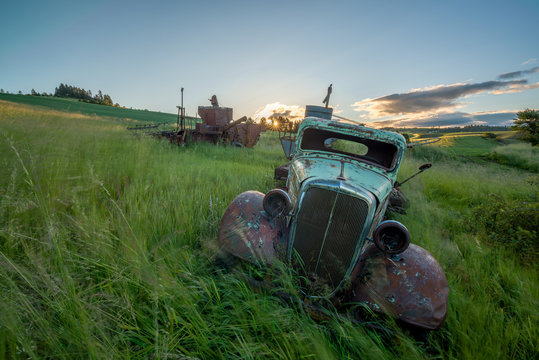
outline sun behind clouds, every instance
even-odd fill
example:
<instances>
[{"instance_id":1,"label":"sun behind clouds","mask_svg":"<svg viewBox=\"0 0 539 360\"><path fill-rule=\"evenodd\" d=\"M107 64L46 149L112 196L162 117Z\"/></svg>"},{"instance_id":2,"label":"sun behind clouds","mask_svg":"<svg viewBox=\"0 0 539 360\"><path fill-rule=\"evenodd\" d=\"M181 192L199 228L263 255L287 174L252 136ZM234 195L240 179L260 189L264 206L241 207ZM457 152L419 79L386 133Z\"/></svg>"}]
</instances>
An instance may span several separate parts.
<instances>
[{"instance_id":1,"label":"sun behind clouds","mask_svg":"<svg viewBox=\"0 0 539 360\"><path fill-rule=\"evenodd\" d=\"M271 103L259 109L255 113L252 117L254 120L258 121L262 118L271 119L275 119L279 117L284 117L294 121L303 119L305 111L304 107L297 105L286 105L279 102Z\"/></svg>"}]
</instances>

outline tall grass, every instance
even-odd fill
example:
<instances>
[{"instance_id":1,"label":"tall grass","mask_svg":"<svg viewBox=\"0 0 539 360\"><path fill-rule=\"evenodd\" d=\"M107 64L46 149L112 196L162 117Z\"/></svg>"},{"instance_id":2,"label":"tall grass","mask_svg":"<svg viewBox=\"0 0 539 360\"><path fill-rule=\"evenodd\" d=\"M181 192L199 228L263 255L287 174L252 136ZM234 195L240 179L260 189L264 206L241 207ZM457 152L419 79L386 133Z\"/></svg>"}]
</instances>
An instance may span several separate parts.
<instances>
[{"instance_id":1,"label":"tall grass","mask_svg":"<svg viewBox=\"0 0 539 360\"><path fill-rule=\"evenodd\" d=\"M275 186L272 169L286 161L275 136L267 132L253 150L201 144L181 148L149 138L135 138L125 131L126 123L119 120L49 111L0 102L0 308L0 357L109 358L434 358L534 358L539 354L537 314L539 291L536 268L523 266L511 253L485 243L465 225L474 214L470 210L493 192L507 199L536 197L536 189L523 179L535 175L490 164L478 166L464 163L443 149L413 151L406 158L400 178L410 175L423 160L435 161L433 169L402 187L412 203L408 214L397 216L410 230L414 241L436 256L446 272L451 288L447 323L424 343L418 343L395 326L396 336L389 339L339 318L318 324L300 309L283 305L274 295L255 292L236 275L218 270L214 265L216 232L221 217L229 202L242 191L254 189L264 192ZM281 286L293 289L294 279L282 273Z\"/></svg>"},{"instance_id":2,"label":"tall grass","mask_svg":"<svg viewBox=\"0 0 539 360\"><path fill-rule=\"evenodd\" d=\"M412 149L404 164L401 176L411 172L422 163L426 161L434 163L434 167L422 175L421 181L408 183L402 188L412 202L407 216L398 216L399 220L407 224L415 242L432 252L445 270L451 289L447 327L433 336L444 337L447 342L445 356L460 358L537 358L539 334L537 310L539 303L538 269L535 261L523 264L515 254L502 246L492 247L482 234L471 230L482 220L476 212L479 205L488 204L493 195L503 201L523 200L537 204L538 198L537 182L538 178L535 174L509 168L501 168L495 164L467 162L455 158L454 152L434 147ZM514 239L506 238L508 243Z\"/></svg>"},{"instance_id":3,"label":"tall grass","mask_svg":"<svg viewBox=\"0 0 539 360\"><path fill-rule=\"evenodd\" d=\"M502 164L519 168L535 172L539 172L539 147L535 146L535 147L528 143L517 143L515 144L511 144L504 146L499 146L495 148L488 154L488 158Z\"/></svg>"}]
</instances>

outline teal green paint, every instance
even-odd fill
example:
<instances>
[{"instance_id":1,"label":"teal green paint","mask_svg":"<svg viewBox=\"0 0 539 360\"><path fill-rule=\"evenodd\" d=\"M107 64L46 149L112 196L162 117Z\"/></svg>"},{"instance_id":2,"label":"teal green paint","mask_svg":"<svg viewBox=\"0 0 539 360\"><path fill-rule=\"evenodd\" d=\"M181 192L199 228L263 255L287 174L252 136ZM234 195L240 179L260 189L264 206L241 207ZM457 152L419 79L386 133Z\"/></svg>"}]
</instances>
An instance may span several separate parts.
<instances>
[{"instance_id":1,"label":"teal green paint","mask_svg":"<svg viewBox=\"0 0 539 360\"><path fill-rule=\"evenodd\" d=\"M304 130L314 128L389 143L397 147L397 153L393 168L389 170L345 155L325 151L303 150L300 146L296 146L295 154L290 169L288 189L300 189L302 182L308 178L319 179L337 179L343 172L344 178L343 182L355 187L361 187L372 193L382 202L389 194L396 180L406 145L404 137L397 133L364 127L352 122L342 120L336 121L325 120L316 118L306 118L300 126L296 143L301 144ZM295 199L296 194L290 194ZM344 162L344 168L341 167Z\"/></svg>"}]
</instances>

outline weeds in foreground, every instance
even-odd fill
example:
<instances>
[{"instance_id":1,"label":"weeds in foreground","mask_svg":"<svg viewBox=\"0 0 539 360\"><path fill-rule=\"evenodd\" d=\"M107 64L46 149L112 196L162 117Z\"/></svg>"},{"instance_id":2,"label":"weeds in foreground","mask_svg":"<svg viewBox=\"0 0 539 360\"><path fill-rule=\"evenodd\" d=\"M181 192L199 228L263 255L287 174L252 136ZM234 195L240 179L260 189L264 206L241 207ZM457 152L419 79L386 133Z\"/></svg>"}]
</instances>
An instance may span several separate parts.
<instances>
[{"instance_id":1,"label":"weeds in foreground","mask_svg":"<svg viewBox=\"0 0 539 360\"><path fill-rule=\"evenodd\" d=\"M451 288L447 321L441 329L430 334L426 343L418 343L395 325L396 337L390 341L377 333L337 318L319 323L297 307L285 306L271 293L256 292L236 274L218 271L214 265L216 232L221 216L229 202L243 190L256 189L263 192L273 188L273 167L286 161L275 138L266 133L253 151L205 144L182 148L148 138L134 139L125 130L125 121L43 111L2 103L0 110L0 286L0 356L42 358L320 358L537 358L539 345L537 313L539 294L537 271L523 264L513 249L493 245L481 231L467 227L479 205L486 204L481 216L488 220L492 196L497 195L502 208L526 199L537 202L533 173L489 163L468 163L446 149L428 146L408 153L399 178L403 179L425 161L435 163L433 168L402 187L411 203L407 215L395 215L410 229L412 240L434 254L445 271ZM279 278L279 289L293 290L293 279ZM518 241L507 225L509 241ZM512 218L516 221L521 216L516 211ZM490 231L499 236L494 225Z\"/></svg>"}]
</instances>

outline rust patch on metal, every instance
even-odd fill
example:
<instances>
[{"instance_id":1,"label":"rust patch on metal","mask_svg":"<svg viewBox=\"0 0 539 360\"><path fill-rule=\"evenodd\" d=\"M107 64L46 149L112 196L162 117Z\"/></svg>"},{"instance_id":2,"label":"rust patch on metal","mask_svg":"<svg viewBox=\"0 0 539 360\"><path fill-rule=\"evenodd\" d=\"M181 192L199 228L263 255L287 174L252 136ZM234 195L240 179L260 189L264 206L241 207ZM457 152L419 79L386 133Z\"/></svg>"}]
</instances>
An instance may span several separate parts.
<instances>
[{"instance_id":1,"label":"rust patch on metal","mask_svg":"<svg viewBox=\"0 0 539 360\"><path fill-rule=\"evenodd\" d=\"M253 263L259 262L272 263L281 251L285 251L286 234L287 230L284 225L282 219L278 218L270 219L264 211L262 203L265 194L255 191L247 191L236 197L226 210L219 227L218 238L218 242L223 249L236 256Z\"/></svg>"},{"instance_id":2,"label":"rust patch on metal","mask_svg":"<svg viewBox=\"0 0 539 360\"><path fill-rule=\"evenodd\" d=\"M215 94L211 99L212 106L198 106L198 112L203 122L196 122L195 118L190 118L187 124L184 106L179 107L177 130L169 131L163 131L152 133L152 135L158 138L167 138L171 143L182 145L188 142L206 141L207 142L217 143L221 141L244 147L251 148L255 146L259 139L260 133L266 128L260 124L252 123L247 123L247 116L233 121L233 108L219 107Z\"/></svg>"},{"instance_id":3,"label":"rust patch on metal","mask_svg":"<svg viewBox=\"0 0 539 360\"><path fill-rule=\"evenodd\" d=\"M428 251L412 243L407 250L402 253L389 258L372 245L367 249L360 260L362 264L361 273L354 289L353 302L359 302L367 304L373 311L388 313L408 323L428 329L438 329L443 323L446 317L449 288L445 275L438 263Z\"/></svg>"}]
</instances>

